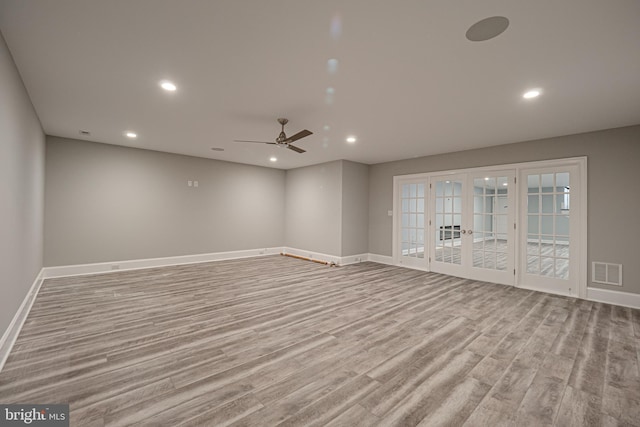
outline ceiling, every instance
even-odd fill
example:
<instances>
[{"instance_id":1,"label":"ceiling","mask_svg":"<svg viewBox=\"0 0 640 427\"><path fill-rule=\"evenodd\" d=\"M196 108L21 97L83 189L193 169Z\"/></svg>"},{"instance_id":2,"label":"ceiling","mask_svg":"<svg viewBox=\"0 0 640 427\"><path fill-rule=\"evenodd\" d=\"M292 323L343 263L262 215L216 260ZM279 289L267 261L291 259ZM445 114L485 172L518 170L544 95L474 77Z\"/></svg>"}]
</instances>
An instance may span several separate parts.
<instances>
[{"instance_id":1,"label":"ceiling","mask_svg":"<svg viewBox=\"0 0 640 427\"><path fill-rule=\"evenodd\" d=\"M340 159L368 164L636 124L640 123L640 1L634 0L428 1L203 0L0 0L0 26L46 134L286 169ZM234 139L274 141L280 131L277 117L288 117L287 135L309 128L315 134L297 142L303 154L269 145L233 143ZM472 24L490 16L506 16L511 26L502 35L484 42L469 42L464 35ZM174 82L178 89L171 94L160 89L159 82L165 78ZM542 88L542 96L528 101L521 96L529 88ZM139 134L133 141L123 134L130 130ZM355 143L344 142L349 134L358 137ZM87 138L79 135L80 129L92 132Z\"/></svg>"}]
</instances>

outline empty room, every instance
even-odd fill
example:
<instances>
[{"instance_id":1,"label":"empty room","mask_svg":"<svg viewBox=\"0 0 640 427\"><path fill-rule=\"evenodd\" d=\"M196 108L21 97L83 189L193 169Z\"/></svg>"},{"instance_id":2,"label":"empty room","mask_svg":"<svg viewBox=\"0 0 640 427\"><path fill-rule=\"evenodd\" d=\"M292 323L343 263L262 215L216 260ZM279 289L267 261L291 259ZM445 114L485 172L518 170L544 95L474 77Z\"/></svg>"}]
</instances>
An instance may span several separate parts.
<instances>
[{"instance_id":1,"label":"empty room","mask_svg":"<svg viewBox=\"0 0 640 427\"><path fill-rule=\"evenodd\" d=\"M640 2L633 0L454 1L152 0L0 0L0 426L640 426L640 153Z\"/></svg>"}]
</instances>

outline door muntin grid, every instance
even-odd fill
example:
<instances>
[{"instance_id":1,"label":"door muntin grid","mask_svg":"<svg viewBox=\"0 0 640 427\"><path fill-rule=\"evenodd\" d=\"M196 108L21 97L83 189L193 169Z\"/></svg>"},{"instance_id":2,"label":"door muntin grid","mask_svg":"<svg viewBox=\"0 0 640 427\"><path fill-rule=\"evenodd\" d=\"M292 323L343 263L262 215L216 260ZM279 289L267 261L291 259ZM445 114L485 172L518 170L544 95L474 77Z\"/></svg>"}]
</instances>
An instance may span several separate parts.
<instances>
[{"instance_id":1,"label":"door muntin grid","mask_svg":"<svg viewBox=\"0 0 640 427\"><path fill-rule=\"evenodd\" d=\"M472 253L473 267L502 271L506 271L509 266L509 258L511 247L508 236L509 186L511 179L506 176L490 176L473 179L473 240Z\"/></svg>"},{"instance_id":2,"label":"door muntin grid","mask_svg":"<svg viewBox=\"0 0 640 427\"><path fill-rule=\"evenodd\" d=\"M549 277L564 280L569 280L570 267L570 201L571 195L570 172L552 172L550 173L527 174L527 233L526 270L527 274Z\"/></svg>"},{"instance_id":3,"label":"door muntin grid","mask_svg":"<svg viewBox=\"0 0 640 427\"><path fill-rule=\"evenodd\" d=\"M401 256L413 258L425 258L425 193L425 183L408 183L406 184L401 184L401 196L400 200L401 220L400 234Z\"/></svg>"},{"instance_id":4,"label":"door muntin grid","mask_svg":"<svg viewBox=\"0 0 640 427\"><path fill-rule=\"evenodd\" d=\"M462 214L463 194L463 181L456 179L438 179L435 181L434 230L433 238L435 243L434 260L443 263L461 265L462 261L463 239L462 241L463 222Z\"/></svg>"}]
</instances>

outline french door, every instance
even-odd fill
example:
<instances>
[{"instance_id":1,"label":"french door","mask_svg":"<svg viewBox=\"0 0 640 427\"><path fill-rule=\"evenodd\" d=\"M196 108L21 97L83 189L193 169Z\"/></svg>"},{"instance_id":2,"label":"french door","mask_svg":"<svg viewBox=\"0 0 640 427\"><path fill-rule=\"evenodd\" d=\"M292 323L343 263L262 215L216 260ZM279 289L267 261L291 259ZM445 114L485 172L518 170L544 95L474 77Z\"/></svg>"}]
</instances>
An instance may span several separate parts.
<instances>
[{"instance_id":1,"label":"french door","mask_svg":"<svg viewBox=\"0 0 640 427\"><path fill-rule=\"evenodd\" d=\"M579 252L584 249L580 242L580 232L582 217L580 213L581 193L578 165L563 166L521 170L521 192L524 196L521 200L521 226L520 238L522 248L521 265L521 284L525 287L548 292L579 296Z\"/></svg>"},{"instance_id":2,"label":"french door","mask_svg":"<svg viewBox=\"0 0 640 427\"><path fill-rule=\"evenodd\" d=\"M585 298L587 293L586 212L586 158L574 158L464 170L447 173L430 173L394 177L394 196L393 259L396 264L456 276Z\"/></svg>"},{"instance_id":3,"label":"french door","mask_svg":"<svg viewBox=\"0 0 640 427\"><path fill-rule=\"evenodd\" d=\"M515 204L515 171L507 170L439 176L431 177L431 201L432 209L430 233L431 237L431 271L479 280L507 284L515 284L515 248L514 244Z\"/></svg>"},{"instance_id":4,"label":"french door","mask_svg":"<svg viewBox=\"0 0 640 427\"><path fill-rule=\"evenodd\" d=\"M400 183L400 195L397 208L400 212L396 226L396 230L399 230L397 238L398 253L397 262L406 266L416 268L426 269L428 260L428 249L425 244L426 240L426 205L427 199L425 196L428 187L427 180L424 179L420 180L408 180Z\"/></svg>"},{"instance_id":5,"label":"french door","mask_svg":"<svg viewBox=\"0 0 640 427\"><path fill-rule=\"evenodd\" d=\"M466 235L469 224L466 191L467 175L461 174L457 175L433 176L430 181L432 214L430 218L431 226L430 232L431 240L431 271L458 276L467 276L464 271L468 264L468 255L467 246L469 242Z\"/></svg>"}]
</instances>

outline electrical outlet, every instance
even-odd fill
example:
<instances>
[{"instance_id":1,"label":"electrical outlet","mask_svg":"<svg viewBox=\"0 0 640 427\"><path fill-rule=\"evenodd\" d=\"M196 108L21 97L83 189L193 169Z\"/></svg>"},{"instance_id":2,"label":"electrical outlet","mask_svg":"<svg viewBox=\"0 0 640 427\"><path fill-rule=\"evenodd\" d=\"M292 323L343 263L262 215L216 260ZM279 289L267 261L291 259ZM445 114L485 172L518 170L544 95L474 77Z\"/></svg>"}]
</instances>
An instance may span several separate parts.
<instances>
[{"instance_id":1,"label":"electrical outlet","mask_svg":"<svg viewBox=\"0 0 640 427\"><path fill-rule=\"evenodd\" d=\"M388 210L388 216L391 217L393 216L393 212L392 210Z\"/></svg>"},{"instance_id":2,"label":"electrical outlet","mask_svg":"<svg viewBox=\"0 0 640 427\"><path fill-rule=\"evenodd\" d=\"M193 184L194 187L198 187L199 185L198 181L194 181Z\"/></svg>"},{"instance_id":3,"label":"electrical outlet","mask_svg":"<svg viewBox=\"0 0 640 427\"><path fill-rule=\"evenodd\" d=\"M191 187L193 186L193 181L189 180L188 179L187 184L190 188Z\"/></svg>"}]
</instances>

